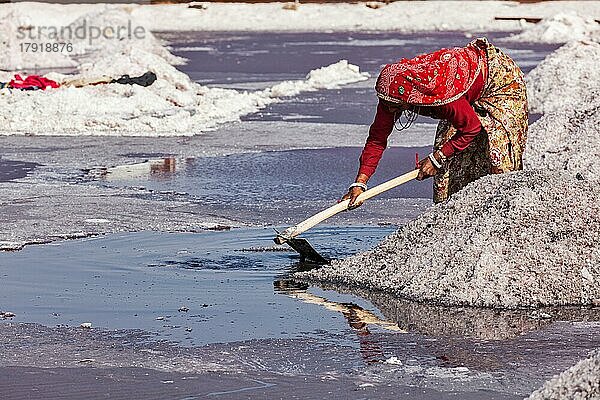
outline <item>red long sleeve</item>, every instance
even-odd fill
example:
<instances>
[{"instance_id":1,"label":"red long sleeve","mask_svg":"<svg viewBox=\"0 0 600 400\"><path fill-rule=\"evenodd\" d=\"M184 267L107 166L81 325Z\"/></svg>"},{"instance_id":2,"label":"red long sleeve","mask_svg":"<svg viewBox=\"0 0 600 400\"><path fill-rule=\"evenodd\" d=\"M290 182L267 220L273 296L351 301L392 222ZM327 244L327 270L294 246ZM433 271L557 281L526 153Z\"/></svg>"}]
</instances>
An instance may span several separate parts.
<instances>
[{"instance_id":1,"label":"red long sleeve","mask_svg":"<svg viewBox=\"0 0 600 400\"><path fill-rule=\"evenodd\" d=\"M446 105L438 107L438 114L440 118L449 121L457 131L455 135L445 144L441 148L442 153L447 157L451 156L455 153L465 150L476 136L480 133L482 126L480 121L476 113L465 97L462 97L457 100Z\"/></svg>"},{"instance_id":2,"label":"red long sleeve","mask_svg":"<svg viewBox=\"0 0 600 400\"><path fill-rule=\"evenodd\" d=\"M387 146L387 140L393 129L394 125L394 114L391 112L379 102L374 121L370 127L369 134L360 158L360 163L359 174L364 174L370 177L375 171L384 151Z\"/></svg>"}]
</instances>

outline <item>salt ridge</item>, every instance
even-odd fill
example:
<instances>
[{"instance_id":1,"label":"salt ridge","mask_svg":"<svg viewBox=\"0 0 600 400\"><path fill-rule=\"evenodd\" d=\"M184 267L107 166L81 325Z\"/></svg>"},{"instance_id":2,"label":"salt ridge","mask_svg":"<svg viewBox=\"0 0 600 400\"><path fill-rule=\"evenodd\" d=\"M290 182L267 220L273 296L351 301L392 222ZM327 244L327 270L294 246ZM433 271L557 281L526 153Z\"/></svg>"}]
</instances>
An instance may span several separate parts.
<instances>
[{"instance_id":1,"label":"salt ridge","mask_svg":"<svg viewBox=\"0 0 600 400\"><path fill-rule=\"evenodd\" d=\"M600 43L585 40L583 41L572 41L550 54L534 69L526 77L529 105L530 111L540 113L550 113L561 110L578 108L582 103L588 103L594 98L598 96L600 77L600 71L595 64L600 57Z\"/></svg>"},{"instance_id":2,"label":"salt ridge","mask_svg":"<svg viewBox=\"0 0 600 400\"><path fill-rule=\"evenodd\" d=\"M553 170L564 170L582 179L596 180L600 179L600 139L597 134L600 123L600 72L596 66L600 55L600 44L589 41L575 41L565 45L550 55L535 68L526 78L531 109L546 113L531 126L524 158L525 167L529 169L539 168Z\"/></svg>"}]
</instances>

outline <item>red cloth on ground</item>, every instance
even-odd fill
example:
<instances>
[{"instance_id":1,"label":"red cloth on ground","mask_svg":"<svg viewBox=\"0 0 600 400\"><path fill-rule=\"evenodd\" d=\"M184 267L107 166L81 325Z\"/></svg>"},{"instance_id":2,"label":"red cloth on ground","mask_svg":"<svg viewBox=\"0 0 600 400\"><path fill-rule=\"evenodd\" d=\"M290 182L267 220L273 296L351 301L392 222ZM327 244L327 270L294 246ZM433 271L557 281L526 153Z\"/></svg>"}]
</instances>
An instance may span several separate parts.
<instances>
[{"instance_id":1,"label":"red cloth on ground","mask_svg":"<svg viewBox=\"0 0 600 400\"><path fill-rule=\"evenodd\" d=\"M482 126L476 113L470 103L479 98L484 86L483 72L480 72L470 88L458 99L445 105L420 107L419 111L423 114L434 118L447 120L457 129L457 133L442 147L441 151L448 157L467 148L474 138L480 133ZM377 107L376 116L370 128L368 137L360 159L360 165L359 172L370 177L374 172L387 145L387 140L394 127L394 114L387 109L380 101Z\"/></svg>"},{"instance_id":2,"label":"red cloth on ground","mask_svg":"<svg viewBox=\"0 0 600 400\"><path fill-rule=\"evenodd\" d=\"M58 83L54 81L41 76L36 75L32 75L28 76L24 79L19 75L15 75L13 80L10 81L8 85L10 88L21 89L31 89L38 88L44 90L48 87L56 88L60 87Z\"/></svg>"}]
</instances>

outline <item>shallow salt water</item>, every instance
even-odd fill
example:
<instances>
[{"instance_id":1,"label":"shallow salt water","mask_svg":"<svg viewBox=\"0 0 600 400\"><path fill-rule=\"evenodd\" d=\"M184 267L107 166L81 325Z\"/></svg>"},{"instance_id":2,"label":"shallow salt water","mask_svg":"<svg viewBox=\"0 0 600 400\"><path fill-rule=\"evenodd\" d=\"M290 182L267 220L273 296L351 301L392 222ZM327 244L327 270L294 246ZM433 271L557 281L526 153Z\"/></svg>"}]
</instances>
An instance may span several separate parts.
<instances>
[{"instance_id":1,"label":"shallow salt water","mask_svg":"<svg viewBox=\"0 0 600 400\"><path fill-rule=\"evenodd\" d=\"M84 322L91 322L93 326L105 329L142 329L158 334L158 339L168 339L190 345L267 338L291 338L320 331L341 332L348 328L342 316L317 305L309 305L285 295L286 289L277 282L293 271L311 266L299 264L299 257L286 246L274 247L272 229L236 229L231 231L190 234L176 234L149 232L118 234L78 241L59 242L49 245L28 247L17 253L0 253L2 276L0 283L0 302L2 308L17 313L16 321L35 322L51 326L60 325L77 326ZM388 227L336 228L319 228L310 235L311 243L328 257L340 257L369 248L393 230ZM365 306L369 303L352 295L338 295L336 299ZM312 292L317 297L323 292L315 288Z\"/></svg>"},{"instance_id":2,"label":"shallow salt water","mask_svg":"<svg viewBox=\"0 0 600 400\"><path fill-rule=\"evenodd\" d=\"M27 162L7 160L0 158L0 182L7 182L13 180L19 179L25 177L33 171L39 165L32 162Z\"/></svg>"},{"instance_id":3,"label":"shallow salt water","mask_svg":"<svg viewBox=\"0 0 600 400\"><path fill-rule=\"evenodd\" d=\"M348 183L354 179L361 148L333 148L260 152L180 160L169 160L169 169L159 160L154 172L146 170L137 175L135 168L124 172L111 170L98 182L116 186L141 186L154 191L170 191L187 193L200 203L216 205L232 210L245 206L286 209L286 201L329 201L333 203L345 193ZM414 168L416 153L424 159L429 149L425 147L410 148L394 147L386 151L378 168L377 174L371 182L371 186L384 182ZM432 194L431 182L414 180L380 195L378 199L430 198Z\"/></svg>"},{"instance_id":4,"label":"shallow salt water","mask_svg":"<svg viewBox=\"0 0 600 400\"><path fill-rule=\"evenodd\" d=\"M433 392L422 398L444 398L456 392L473 394L483 390L509 399L528 392L548 377L569 365L597 345L599 310L571 309L547 309L542 312L485 310L437 307L407 302L378 293L358 292L332 286L311 287L289 279L289 273L312 265L299 263L297 254L272 247L272 230L264 228L187 234L139 232L28 247L17 253L1 253L0 305L18 315L0 326L10 348L17 330L26 329L19 337L19 352L8 351L0 358L10 365L67 365L73 359L106 366L135 365L197 374L206 367L238 371L257 377L263 374L282 374L299 379L304 375L352 376L353 385L367 384L371 387L416 387ZM371 246L392 229L379 227L322 227L307 235L320 252L338 258ZM35 349L56 335L52 342L58 348L45 360L34 360ZM19 326L19 322L40 323L51 328ZM78 325L85 322L93 324L89 334ZM332 384L314 384L313 389L324 388ZM13 354L19 354L18 361L9 362ZM121 350L112 356L116 342Z\"/></svg>"}]
</instances>

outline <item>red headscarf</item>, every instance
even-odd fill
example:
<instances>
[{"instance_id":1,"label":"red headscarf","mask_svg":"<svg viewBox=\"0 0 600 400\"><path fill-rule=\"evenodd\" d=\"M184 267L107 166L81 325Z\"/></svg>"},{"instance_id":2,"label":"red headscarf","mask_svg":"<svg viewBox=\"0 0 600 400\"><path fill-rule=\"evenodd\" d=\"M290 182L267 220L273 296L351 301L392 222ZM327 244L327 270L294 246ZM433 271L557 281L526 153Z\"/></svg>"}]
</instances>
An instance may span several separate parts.
<instances>
[{"instance_id":1,"label":"red headscarf","mask_svg":"<svg viewBox=\"0 0 600 400\"><path fill-rule=\"evenodd\" d=\"M446 49L442 49L432 53L420 55L412 59L402 59L396 63L386 65L382 70L376 84L377 97L395 103L407 103L413 105L433 106L446 104L459 98L470 88L481 70L486 52L472 43L465 47Z\"/></svg>"}]
</instances>

